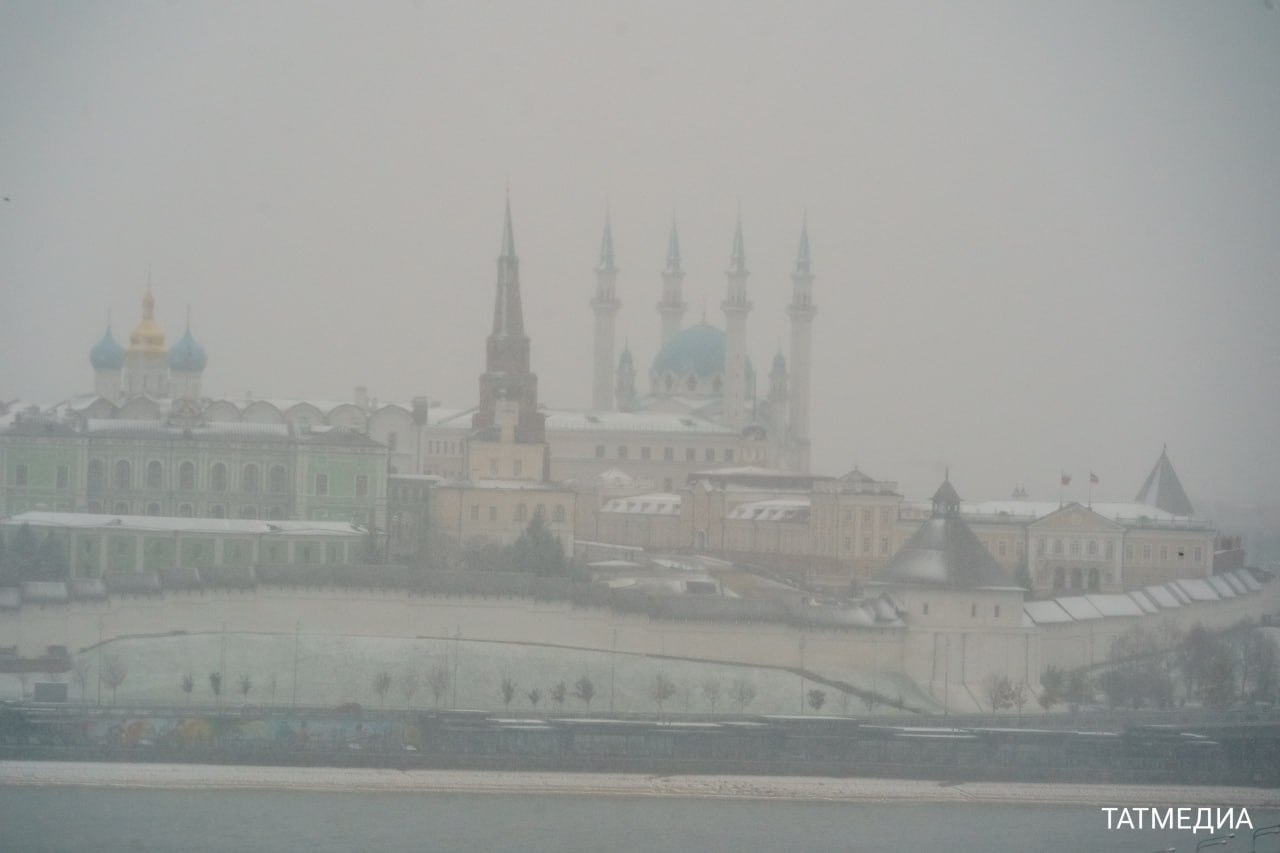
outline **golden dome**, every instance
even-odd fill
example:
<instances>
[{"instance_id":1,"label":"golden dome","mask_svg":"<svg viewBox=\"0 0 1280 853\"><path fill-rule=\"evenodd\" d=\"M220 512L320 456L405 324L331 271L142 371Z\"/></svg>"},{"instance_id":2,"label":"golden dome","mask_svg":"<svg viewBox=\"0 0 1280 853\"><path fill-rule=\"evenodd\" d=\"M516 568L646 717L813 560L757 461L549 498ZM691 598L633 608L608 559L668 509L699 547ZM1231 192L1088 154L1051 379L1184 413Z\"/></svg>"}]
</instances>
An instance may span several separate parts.
<instances>
[{"instance_id":1,"label":"golden dome","mask_svg":"<svg viewBox=\"0 0 1280 853\"><path fill-rule=\"evenodd\" d=\"M149 286L143 300L143 318L130 334L129 352L166 353L165 338L164 332L154 319L154 299Z\"/></svg>"}]
</instances>

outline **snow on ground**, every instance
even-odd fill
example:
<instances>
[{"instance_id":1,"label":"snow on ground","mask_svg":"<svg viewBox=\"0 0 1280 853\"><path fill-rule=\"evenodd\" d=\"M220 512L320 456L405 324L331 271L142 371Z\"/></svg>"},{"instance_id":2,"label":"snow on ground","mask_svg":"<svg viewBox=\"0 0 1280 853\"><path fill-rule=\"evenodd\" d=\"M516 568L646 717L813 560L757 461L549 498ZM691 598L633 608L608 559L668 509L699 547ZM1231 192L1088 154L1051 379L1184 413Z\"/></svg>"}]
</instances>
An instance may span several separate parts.
<instances>
[{"instance_id":1,"label":"snow on ground","mask_svg":"<svg viewBox=\"0 0 1280 853\"><path fill-rule=\"evenodd\" d=\"M855 802L943 802L1028 803L1085 806L1228 806L1236 808L1273 808L1280 805L1280 796L1273 790L1233 787L1026 783L940 783L935 781L806 777L682 776L529 772L247 767L212 765L8 761L0 764L0 785L31 785L185 789L279 789L305 791L358 791L507 793L779 799Z\"/></svg>"},{"instance_id":2,"label":"snow on ground","mask_svg":"<svg viewBox=\"0 0 1280 853\"><path fill-rule=\"evenodd\" d=\"M551 688L564 681L570 694L562 710L580 712L589 709L572 695L575 683L585 675L595 687L590 711L651 712L659 709L651 693L660 674L674 684L676 691L661 708L668 713L707 713L713 709L705 684L719 684L716 711L767 714L800 714L803 695L816 688L826 692L822 714L867 714L863 699L778 669L706 663L688 660L534 645L457 640L275 634L220 634L214 633L113 640L78 656L89 669L85 693L89 702L97 701L99 663L116 657L128 666L114 702L119 705L186 705L188 698L179 686L187 673L196 682L190 698L195 705L215 703L208 675L222 672L222 704L286 705L294 702L294 669L296 660L296 703L327 707L355 701L368 708L451 707L503 710L502 682L509 677L517 690L509 710L530 710L529 691L541 689L540 710L560 710L550 699ZM893 699L900 695L917 707L929 702L910 681L899 675L827 671L826 676ZM0 699L17 699L25 691L17 675L0 675ZM733 684L744 679L757 693L743 709L733 697ZM432 673L442 669L448 684L437 701L431 689ZM393 681L383 700L373 688L375 677L385 671ZM71 700L80 700L80 688L69 673L54 680L69 680ZM29 697L32 682L48 680L49 676L32 674L25 689ZM102 686L102 704L112 703L111 689ZM249 676L250 692L241 695L240 679ZM416 688L407 697L403 689L416 681ZM897 711L878 705L876 713Z\"/></svg>"}]
</instances>

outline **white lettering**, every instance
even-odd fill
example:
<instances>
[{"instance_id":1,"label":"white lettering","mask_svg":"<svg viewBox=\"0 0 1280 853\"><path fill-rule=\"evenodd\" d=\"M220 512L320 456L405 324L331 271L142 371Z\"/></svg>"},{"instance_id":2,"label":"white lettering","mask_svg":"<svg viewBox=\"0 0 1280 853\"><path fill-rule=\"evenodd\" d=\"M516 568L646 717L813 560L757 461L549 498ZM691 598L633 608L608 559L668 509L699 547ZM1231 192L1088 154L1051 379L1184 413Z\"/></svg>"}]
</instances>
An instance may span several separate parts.
<instances>
[{"instance_id":1,"label":"white lettering","mask_svg":"<svg viewBox=\"0 0 1280 853\"><path fill-rule=\"evenodd\" d=\"M1170 829L1174 828L1174 811L1171 807L1164 810L1162 819L1160 810L1154 808L1151 810L1152 816L1152 828L1157 829L1161 828Z\"/></svg>"},{"instance_id":2,"label":"white lettering","mask_svg":"<svg viewBox=\"0 0 1280 853\"><path fill-rule=\"evenodd\" d=\"M1196 809L1196 815L1195 824L1192 829L1193 834L1198 833L1202 828L1209 832L1214 832L1213 821L1213 809L1209 807L1200 807Z\"/></svg>"},{"instance_id":3,"label":"white lettering","mask_svg":"<svg viewBox=\"0 0 1280 853\"><path fill-rule=\"evenodd\" d=\"M1254 827L1246 807L1242 807L1239 821L1236 824L1235 829L1239 829L1243 826L1253 830Z\"/></svg>"},{"instance_id":4,"label":"white lettering","mask_svg":"<svg viewBox=\"0 0 1280 853\"><path fill-rule=\"evenodd\" d=\"M1109 830L1114 828L1112 821L1113 813L1119 809L1115 807L1102 807L1101 810L1107 814L1107 827Z\"/></svg>"},{"instance_id":5,"label":"white lettering","mask_svg":"<svg viewBox=\"0 0 1280 853\"><path fill-rule=\"evenodd\" d=\"M1117 828L1127 826L1130 828L1135 828L1135 826L1128 808L1121 809L1121 818L1117 824Z\"/></svg>"},{"instance_id":6,"label":"white lettering","mask_svg":"<svg viewBox=\"0 0 1280 853\"><path fill-rule=\"evenodd\" d=\"M1223 809L1220 806L1217 811L1217 824L1216 828L1220 830L1224 828L1233 829L1232 823L1234 819L1234 808Z\"/></svg>"},{"instance_id":7,"label":"white lettering","mask_svg":"<svg viewBox=\"0 0 1280 853\"><path fill-rule=\"evenodd\" d=\"M1177 828L1181 830L1191 829L1190 820L1190 815L1191 809L1188 807L1179 807L1177 811L1178 817L1178 823Z\"/></svg>"}]
</instances>

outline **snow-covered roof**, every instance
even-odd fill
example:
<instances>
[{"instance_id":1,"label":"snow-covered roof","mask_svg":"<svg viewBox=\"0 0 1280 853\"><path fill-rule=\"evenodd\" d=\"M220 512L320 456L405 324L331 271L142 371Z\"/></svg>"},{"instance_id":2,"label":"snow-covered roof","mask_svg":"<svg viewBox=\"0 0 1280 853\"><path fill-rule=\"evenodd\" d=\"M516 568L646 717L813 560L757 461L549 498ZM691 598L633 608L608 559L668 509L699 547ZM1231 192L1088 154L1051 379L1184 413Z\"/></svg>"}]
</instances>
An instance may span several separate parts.
<instances>
[{"instance_id":1,"label":"snow-covered roof","mask_svg":"<svg viewBox=\"0 0 1280 853\"><path fill-rule=\"evenodd\" d=\"M1241 568L1233 571L1232 574L1251 592L1258 592L1262 589L1261 585L1248 569Z\"/></svg>"},{"instance_id":2,"label":"snow-covered roof","mask_svg":"<svg viewBox=\"0 0 1280 853\"><path fill-rule=\"evenodd\" d=\"M1104 615L1084 596L1071 596L1056 599L1057 603L1075 620L1101 619Z\"/></svg>"},{"instance_id":3,"label":"snow-covered roof","mask_svg":"<svg viewBox=\"0 0 1280 853\"><path fill-rule=\"evenodd\" d=\"M1142 616L1144 611L1135 601L1126 594L1088 594L1084 597L1105 617L1130 616Z\"/></svg>"},{"instance_id":4,"label":"snow-covered roof","mask_svg":"<svg viewBox=\"0 0 1280 853\"><path fill-rule=\"evenodd\" d=\"M796 497L792 498L775 498L740 504L728 513L727 519L736 520L793 522L809 520L810 502L807 497Z\"/></svg>"},{"instance_id":5,"label":"snow-covered roof","mask_svg":"<svg viewBox=\"0 0 1280 853\"><path fill-rule=\"evenodd\" d=\"M104 434L137 434L179 436L189 431L193 438L249 436L254 437L265 437L269 436L287 438L290 434L290 426L283 424L267 424L247 422L213 422L188 428L169 424L164 421L152 420L105 419L87 419L86 432Z\"/></svg>"},{"instance_id":6,"label":"snow-covered roof","mask_svg":"<svg viewBox=\"0 0 1280 853\"><path fill-rule=\"evenodd\" d=\"M1233 590L1240 595L1248 594L1249 590L1233 571L1222 574L1217 576L1230 585Z\"/></svg>"},{"instance_id":7,"label":"snow-covered roof","mask_svg":"<svg viewBox=\"0 0 1280 853\"><path fill-rule=\"evenodd\" d=\"M1127 593L1144 612L1149 614L1158 612L1159 608L1150 598L1146 593L1142 591L1135 590Z\"/></svg>"},{"instance_id":8,"label":"snow-covered roof","mask_svg":"<svg viewBox=\"0 0 1280 853\"><path fill-rule=\"evenodd\" d=\"M611 499L602 507L601 512L608 513L632 513L644 515L676 515L680 513L682 499L680 495L671 493L651 493Z\"/></svg>"},{"instance_id":9,"label":"snow-covered roof","mask_svg":"<svg viewBox=\"0 0 1280 853\"><path fill-rule=\"evenodd\" d=\"M1182 606L1181 601L1164 585L1152 585L1147 587L1143 591L1152 601L1160 607L1166 609L1174 609Z\"/></svg>"},{"instance_id":10,"label":"snow-covered roof","mask_svg":"<svg viewBox=\"0 0 1280 853\"><path fill-rule=\"evenodd\" d=\"M365 531L349 523L341 522L195 518L155 516L106 515L101 514L30 511L15 515L0 522L7 526L29 525L33 527L87 530L102 528L128 532L165 532L198 534L265 535L282 533L296 535L338 536L363 535Z\"/></svg>"},{"instance_id":11,"label":"snow-covered roof","mask_svg":"<svg viewBox=\"0 0 1280 853\"><path fill-rule=\"evenodd\" d=\"M1188 605L1192 603L1192 598L1175 582L1169 582L1164 585L1174 597L1183 605Z\"/></svg>"},{"instance_id":12,"label":"snow-covered roof","mask_svg":"<svg viewBox=\"0 0 1280 853\"><path fill-rule=\"evenodd\" d=\"M546 429L550 432L583 431L592 432L670 432L694 435L714 435L729 438L737 438L738 432L732 428L703 419L677 413L546 410Z\"/></svg>"},{"instance_id":13,"label":"snow-covered roof","mask_svg":"<svg viewBox=\"0 0 1280 853\"><path fill-rule=\"evenodd\" d=\"M962 502L960 506L961 515L968 520L1027 522L1042 518L1058 511L1063 506L1058 501L1006 500ZM1207 524L1202 519L1186 516L1178 516L1151 505L1136 502L1094 501L1088 508L1102 517L1129 526L1139 526L1143 524L1178 523L1197 526ZM916 511L931 512L931 503L920 501L904 502L904 506Z\"/></svg>"},{"instance_id":14,"label":"snow-covered roof","mask_svg":"<svg viewBox=\"0 0 1280 853\"><path fill-rule=\"evenodd\" d=\"M1181 590L1193 601L1215 601L1221 598L1209 583L1202 579L1183 579L1172 581L1170 584Z\"/></svg>"},{"instance_id":15,"label":"snow-covered roof","mask_svg":"<svg viewBox=\"0 0 1280 853\"><path fill-rule=\"evenodd\" d=\"M1214 590L1221 598L1226 599L1237 597L1237 592L1222 576L1212 575L1204 579Z\"/></svg>"},{"instance_id":16,"label":"snow-covered roof","mask_svg":"<svg viewBox=\"0 0 1280 853\"><path fill-rule=\"evenodd\" d=\"M476 479L474 480L455 480L442 482L439 488L461 488L530 491L564 491L568 489L553 483L531 480L497 479Z\"/></svg>"},{"instance_id":17,"label":"snow-covered roof","mask_svg":"<svg viewBox=\"0 0 1280 853\"><path fill-rule=\"evenodd\" d=\"M1065 623L1073 621L1072 617L1055 600L1044 600L1040 601L1026 601L1023 605L1024 613L1034 624L1044 624Z\"/></svg>"}]
</instances>

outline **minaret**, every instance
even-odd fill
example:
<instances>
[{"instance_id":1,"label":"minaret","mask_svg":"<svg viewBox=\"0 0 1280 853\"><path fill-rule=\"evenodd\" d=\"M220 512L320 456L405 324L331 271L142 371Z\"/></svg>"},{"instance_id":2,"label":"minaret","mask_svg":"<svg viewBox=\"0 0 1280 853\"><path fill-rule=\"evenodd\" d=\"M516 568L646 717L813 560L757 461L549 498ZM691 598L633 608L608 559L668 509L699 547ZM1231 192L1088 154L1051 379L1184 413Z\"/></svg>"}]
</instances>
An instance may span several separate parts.
<instances>
[{"instance_id":1,"label":"minaret","mask_svg":"<svg viewBox=\"0 0 1280 853\"><path fill-rule=\"evenodd\" d=\"M616 388L618 411L634 411L636 396L636 373L632 356L629 346L625 346L620 357L617 370L617 384Z\"/></svg>"},{"instance_id":2,"label":"minaret","mask_svg":"<svg viewBox=\"0 0 1280 853\"><path fill-rule=\"evenodd\" d=\"M530 341L524 331L519 280L519 263L515 251L509 197L506 204L501 251L497 261L498 270L492 331L486 341L486 369L479 379L479 407L473 418L473 428L478 430L497 425L517 443L545 443L545 416L537 410L537 377L530 371Z\"/></svg>"},{"instance_id":3,"label":"minaret","mask_svg":"<svg viewBox=\"0 0 1280 853\"><path fill-rule=\"evenodd\" d=\"M614 409L614 401L612 369L614 362L615 330L615 318L620 305L616 292L616 282L618 271L615 264L610 218L607 213L602 239L599 262L596 268L596 288L594 297L590 304L595 316L593 356L593 375L592 408L598 411L608 411Z\"/></svg>"},{"instance_id":4,"label":"minaret","mask_svg":"<svg viewBox=\"0 0 1280 853\"><path fill-rule=\"evenodd\" d=\"M723 402L724 423L739 431L745 426L747 385L746 366L746 320L753 305L747 300L746 284L748 273L746 268L741 221L739 217L736 227L727 278L727 290L726 297L721 306L726 318L725 369L726 377Z\"/></svg>"},{"instance_id":5,"label":"minaret","mask_svg":"<svg viewBox=\"0 0 1280 853\"><path fill-rule=\"evenodd\" d=\"M662 300L658 305L662 331L661 346L663 346L681 330L684 314L687 306L682 297L682 285L684 274L681 268L681 260L679 242L676 224L673 217L670 233L665 267L662 274L663 286Z\"/></svg>"},{"instance_id":6,"label":"minaret","mask_svg":"<svg viewBox=\"0 0 1280 853\"><path fill-rule=\"evenodd\" d=\"M817 310L812 301L813 276L806 222L802 227L795 270L791 277L793 282L793 299L787 310L791 320L790 346L791 350L790 362L791 374L789 441L791 458L788 467L798 472L807 473L810 467L810 438L809 431L811 376L812 322Z\"/></svg>"},{"instance_id":7,"label":"minaret","mask_svg":"<svg viewBox=\"0 0 1280 853\"><path fill-rule=\"evenodd\" d=\"M780 350L774 357L769 378L768 407L769 413L769 436L772 453L770 466L782 468L788 466L787 453L787 437L788 377L786 361Z\"/></svg>"}]
</instances>

